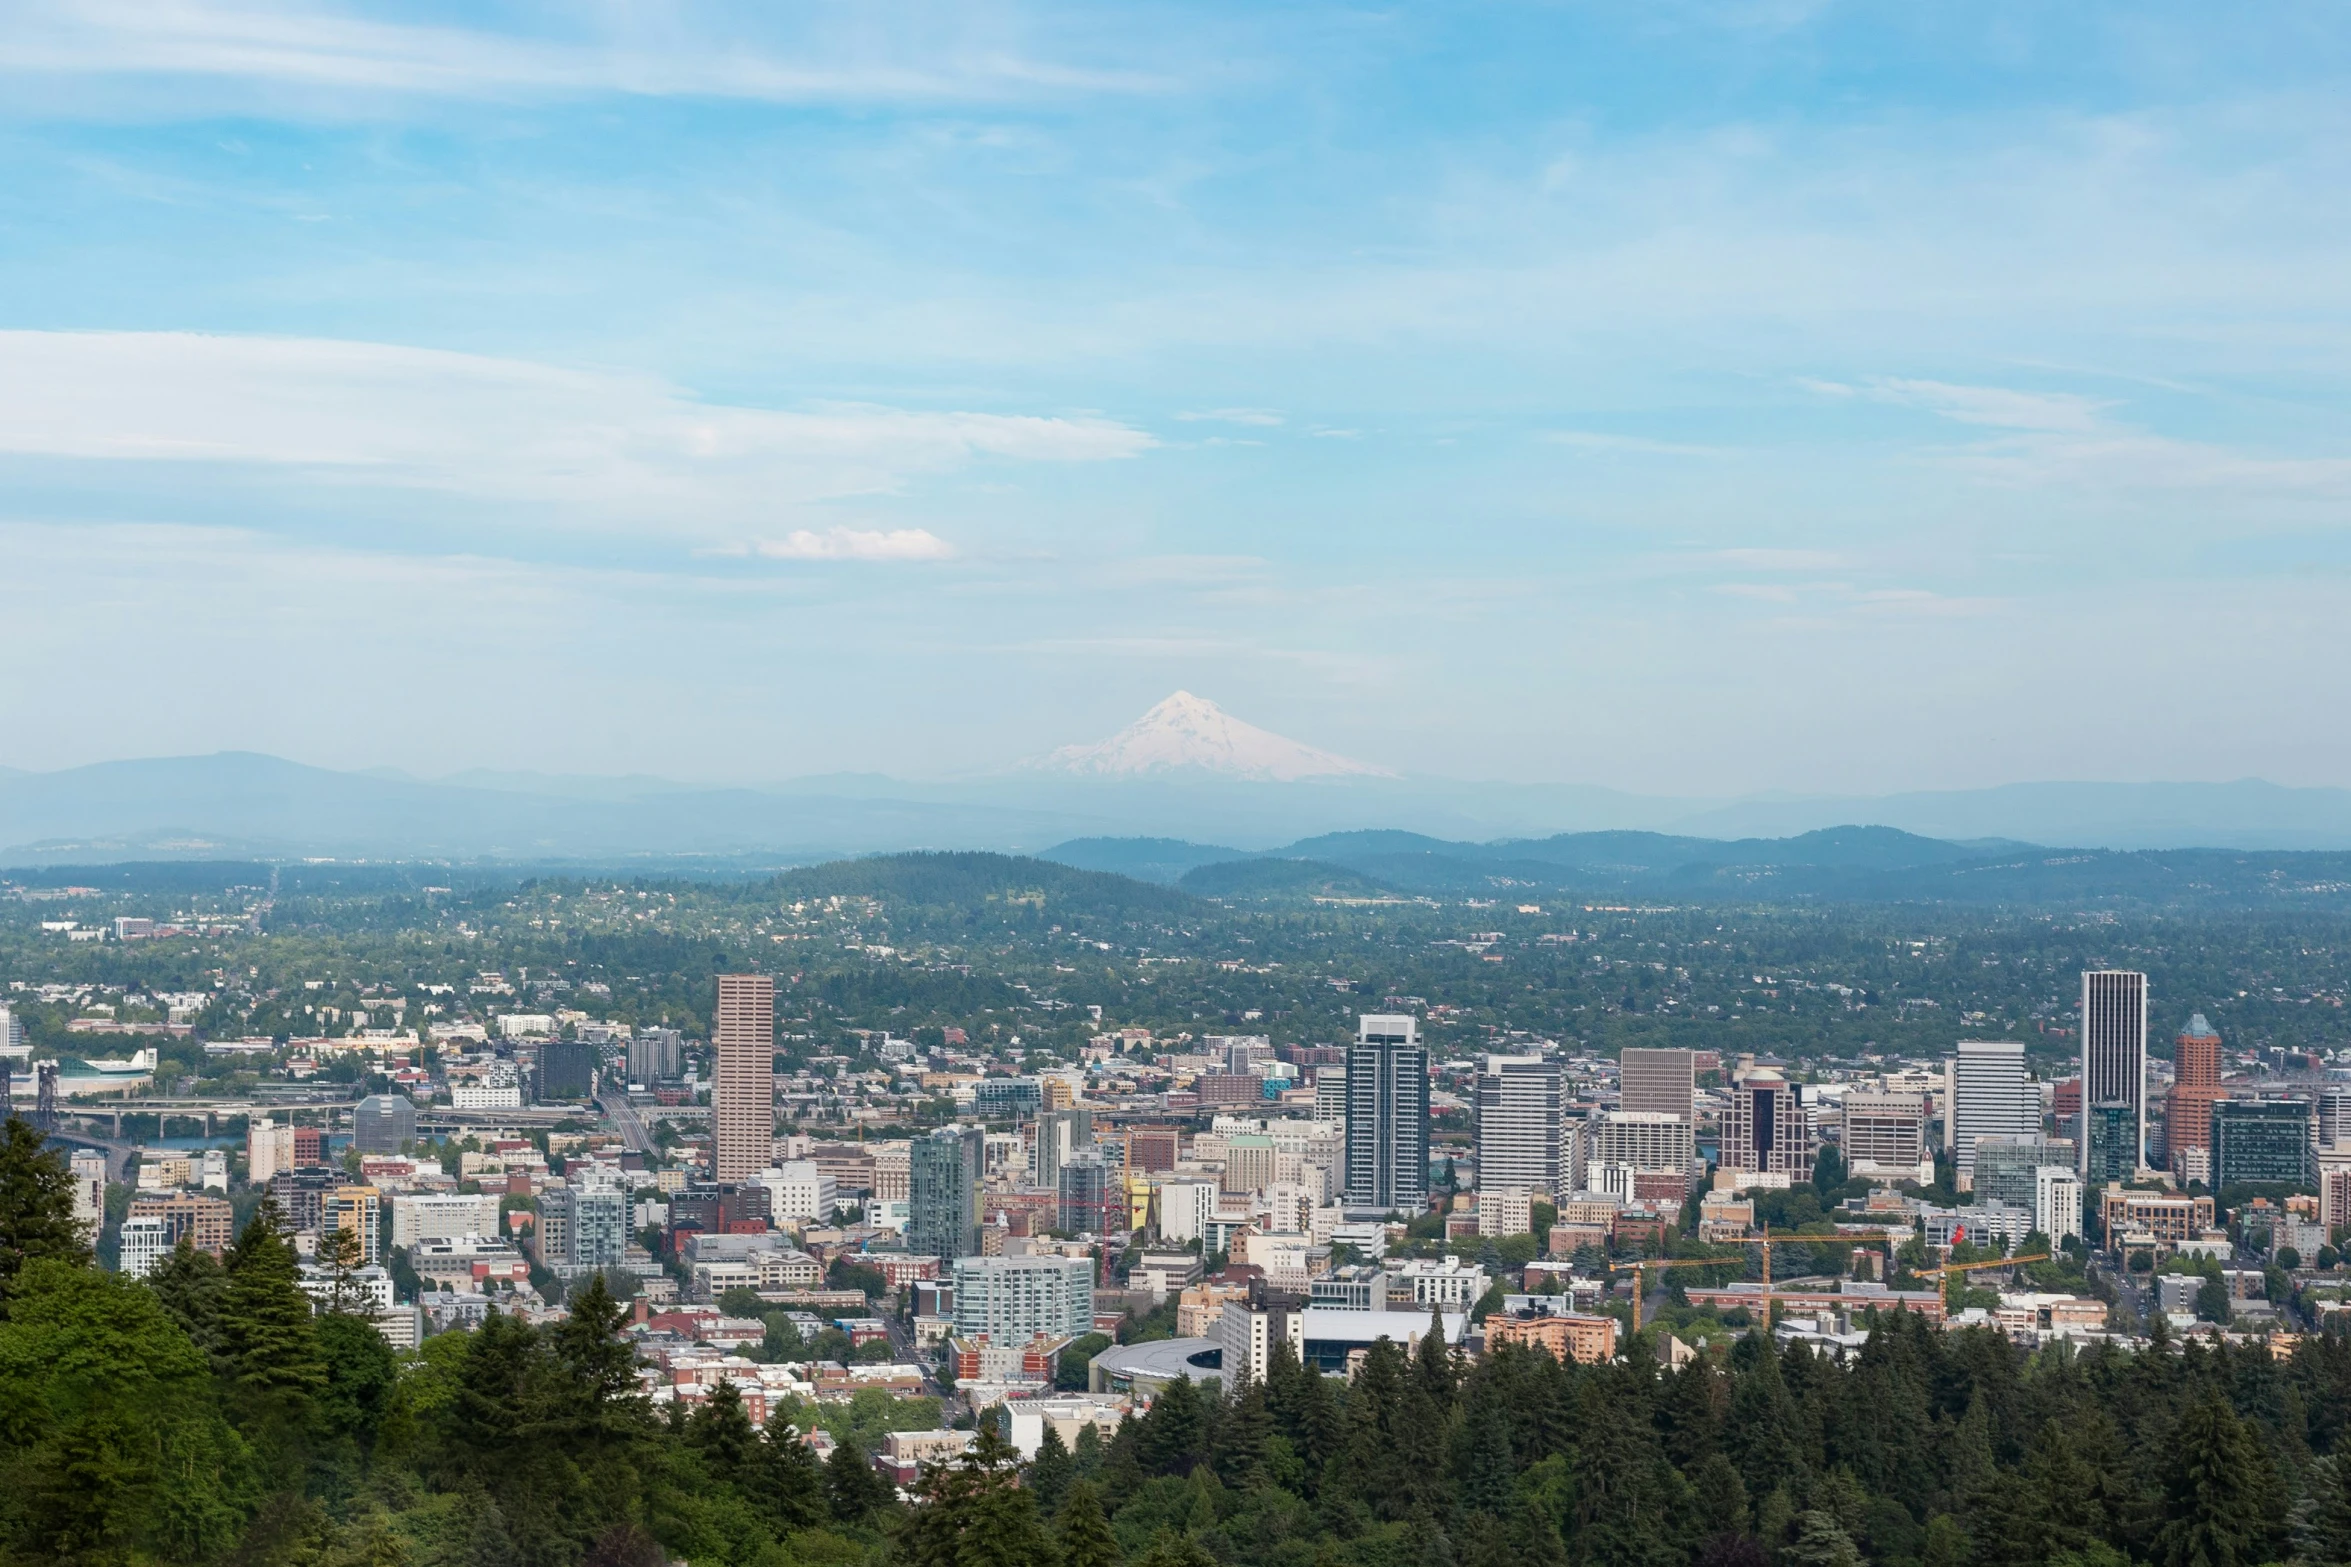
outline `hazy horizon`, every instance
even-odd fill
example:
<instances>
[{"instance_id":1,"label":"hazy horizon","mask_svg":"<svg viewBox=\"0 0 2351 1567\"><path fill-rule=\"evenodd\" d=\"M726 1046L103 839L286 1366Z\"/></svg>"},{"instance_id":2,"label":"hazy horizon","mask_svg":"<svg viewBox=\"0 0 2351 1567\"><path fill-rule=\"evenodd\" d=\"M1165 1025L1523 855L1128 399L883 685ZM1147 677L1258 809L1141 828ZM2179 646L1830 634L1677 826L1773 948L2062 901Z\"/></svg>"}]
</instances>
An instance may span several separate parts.
<instances>
[{"instance_id":1,"label":"hazy horizon","mask_svg":"<svg viewBox=\"0 0 2351 1567\"><path fill-rule=\"evenodd\" d=\"M1745 3L1411 10L888 5L842 10L40 4L16 12L0 51L0 548L14 591L0 625L0 764L39 772L107 759L251 750L336 769L495 770L737 783L843 773L954 779L1105 737L1178 687L1299 743L1419 778L1592 785L1650 797L1863 796L2053 780L2351 782L2351 738L2318 717L2351 699L2343 326L2351 283L2342 30L2318 15Z\"/></svg>"}]
</instances>

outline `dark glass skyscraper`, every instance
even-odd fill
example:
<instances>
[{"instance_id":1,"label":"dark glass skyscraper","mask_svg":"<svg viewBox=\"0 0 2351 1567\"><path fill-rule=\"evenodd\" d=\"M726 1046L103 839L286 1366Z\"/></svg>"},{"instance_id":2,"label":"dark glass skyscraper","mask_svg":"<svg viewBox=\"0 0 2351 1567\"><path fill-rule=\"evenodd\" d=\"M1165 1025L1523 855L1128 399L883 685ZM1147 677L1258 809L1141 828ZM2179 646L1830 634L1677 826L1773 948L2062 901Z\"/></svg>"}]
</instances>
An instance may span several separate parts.
<instances>
[{"instance_id":1,"label":"dark glass skyscraper","mask_svg":"<svg viewBox=\"0 0 2351 1567\"><path fill-rule=\"evenodd\" d=\"M912 1142L909 1161L909 1211L907 1241L909 1253L948 1259L977 1255L980 1249L977 1189L984 1167L984 1135L978 1128L946 1128Z\"/></svg>"},{"instance_id":2,"label":"dark glass skyscraper","mask_svg":"<svg viewBox=\"0 0 2351 1567\"><path fill-rule=\"evenodd\" d=\"M2313 1104L2298 1100L2223 1100L2211 1107L2211 1143L2214 1191L2245 1183L2271 1183L2305 1187L2316 1184Z\"/></svg>"}]
</instances>

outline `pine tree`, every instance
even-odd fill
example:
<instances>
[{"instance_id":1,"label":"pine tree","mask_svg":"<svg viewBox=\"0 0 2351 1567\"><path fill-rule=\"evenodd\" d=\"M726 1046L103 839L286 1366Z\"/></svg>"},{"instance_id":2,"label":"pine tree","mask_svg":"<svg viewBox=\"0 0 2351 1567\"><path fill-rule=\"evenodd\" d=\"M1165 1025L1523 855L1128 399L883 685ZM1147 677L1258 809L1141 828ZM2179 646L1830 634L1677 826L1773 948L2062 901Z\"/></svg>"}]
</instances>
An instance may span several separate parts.
<instances>
[{"instance_id":1,"label":"pine tree","mask_svg":"<svg viewBox=\"0 0 2351 1567\"><path fill-rule=\"evenodd\" d=\"M455 1368L454 1391L445 1416L444 1441L454 1478L471 1478L484 1485L510 1473L520 1451L526 1421L525 1390L539 1347L534 1329L508 1314L492 1311L469 1336ZM684 1406L676 1405L682 1436Z\"/></svg>"},{"instance_id":2,"label":"pine tree","mask_svg":"<svg viewBox=\"0 0 2351 1567\"><path fill-rule=\"evenodd\" d=\"M1429 1327L1417 1345L1413 1363L1414 1381L1421 1393L1438 1409L1449 1409L1454 1397L1458 1371L1454 1353L1446 1336L1441 1311L1432 1305Z\"/></svg>"},{"instance_id":3,"label":"pine tree","mask_svg":"<svg viewBox=\"0 0 2351 1567\"><path fill-rule=\"evenodd\" d=\"M1118 1508L1140 1488L1146 1477L1141 1460L1142 1442L1142 1424L1130 1413L1123 1414L1110 1442L1100 1476L1102 1494L1106 1503L1106 1511L1114 1517Z\"/></svg>"},{"instance_id":4,"label":"pine tree","mask_svg":"<svg viewBox=\"0 0 2351 1567\"><path fill-rule=\"evenodd\" d=\"M265 1201L229 1252L218 1320L220 1351L227 1375L248 1410L267 1419L293 1418L324 1386L326 1373L317 1351L312 1304L299 1287L295 1252L278 1228L275 1205Z\"/></svg>"},{"instance_id":5,"label":"pine tree","mask_svg":"<svg viewBox=\"0 0 2351 1567\"><path fill-rule=\"evenodd\" d=\"M1063 1567L1118 1567L1121 1558L1117 1540L1103 1514L1098 1487L1083 1480L1072 1487L1059 1513L1059 1538Z\"/></svg>"},{"instance_id":6,"label":"pine tree","mask_svg":"<svg viewBox=\"0 0 2351 1567\"><path fill-rule=\"evenodd\" d=\"M620 1432L642 1417L637 1398L634 1349L622 1335L623 1307L611 1294L601 1273L594 1274L567 1302L568 1316L549 1331L548 1347L562 1374L564 1416L571 1438L595 1441Z\"/></svg>"},{"instance_id":7,"label":"pine tree","mask_svg":"<svg viewBox=\"0 0 2351 1567\"><path fill-rule=\"evenodd\" d=\"M892 1486L875 1471L866 1452L854 1437L843 1436L825 1465L825 1487L833 1518L845 1523L858 1523L888 1508L893 1500Z\"/></svg>"},{"instance_id":8,"label":"pine tree","mask_svg":"<svg viewBox=\"0 0 2351 1567\"><path fill-rule=\"evenodd\" d=\"M0 1133L0 1314L4 1314L12 1284L28 1260L51 1258L86 1266L92 1256L74 1216L71 1172L62 1152L44 1149L44 1136L20 1118L10 1115Z\"/></svg>"},{"instance_id":9,"label":"pine tree","mask_svg":"<svg viewBox=\"0 0 2351 1567\"><path fill-rule=\"evenodd\" d=\"M738 1389L730 1381L720 1380L688 1419L686 1438L715 1478L739 1484L751 1473L757 1437Z\"/></svg>"},{"instance_id":10,"label":"pine tree","mask_svg":"<svg viewBox=\"0 0 2351 1567\"><path fill-rule=\"evenodd\" d=\"M1146 1472L1153 1475L1187 1475L1202 1450L1203 1424L1196 1387L1187 1375L1164 1386L1140 1425L1137 1457Z\"/></svg>"},{"instance_id":11,"label":"pine tree","mask_svg":"<svg viewBox=\"0 0 2351 1567\"><path fill-rule=\"evenodd\" d=\"M1216 1475L1227 1485L1241 1490L1257 1483L1264 1478L1267 1444L1271 1431L1265 1384L1246 1379L1233 1397L1218 1426L1212 1463Z\"/></svg>"},{"instance_id":12,"label":"pine tree","mask_svg":"<svg viewBox=\"0 0 2351 1567\"><path fill-rule=\"evenodd\" d=\"M1072 1450L1073 1473L1078 1479L1091 1480L1100 1474L1106 1459L1106 1449L1096 1424L1090 1420L1082 1425Z\"/></svg>"},{"instance_id":13,"label":"pine tree","mask_svg":"<svg viewBox=\"0 0 2351 1567\"><path fill-rule=\"evenodd\" d=\"M824 1470L785 1412L778 1408L769 1418L757 1450L751 1457L751 1471L743 1483L747 1495L779 1534L817 1527L829 1514Z\"/></svg>"},{"instance_id":14,"label":"pine tree","mask_svg":"<svg viewBox=\"0 0 2351 1567\"><path fill-rule=\"evenodd\" d=\"M2272 1510L2278 1489L2268 1458L2251 1432L2216 1395L2206 1395L2186 1409L2172 1437L2170 1462L2164 1480L2164 1519L2155 1543L2155 1559L2166 1567L2247 1567L2269 1560L2278 1529Z\"/></svg>"},{"instance_id":15,"label":"pine tree","mask_svg":"<svg viewBox=\"0 0 2351 1567\"><path fill-rule=\"evenodd\" d=\"M1491 1378L1481 1378L1473 1389L1456 1444L1457 1503L1464 1510L1498 1518L1509 1512L1515 1473L1507 1411Z\"/></svg>"},{"instance_id":16,"label":"pine tree","mask_svg":"<svg viewBox=\"0 0 2351 1567\"><path fill-rule=\"evenodd\" d=\"M1075 1477L1075 1464L1053 1421L1047 1419L1036 1457L1028 1464L1027 1487L1035 1497L1039 1508L1049 1515L1059 1508Z\"/></svg>"},{"instance_id":17,"label":"pine tree","mask_svg":"<svg viewBox=\"0 0 2351 1567\"><path fill-rule=\"evenodd\" d=\"M157 1296L166 1311L209 1358L219 1350L219 1315L226 1287L226 1276L218 1261L209 1253L195 1249L189 1237L183 1234L171 1253L147 1276L145 1283Z\"/></svg>"}]
</instances>

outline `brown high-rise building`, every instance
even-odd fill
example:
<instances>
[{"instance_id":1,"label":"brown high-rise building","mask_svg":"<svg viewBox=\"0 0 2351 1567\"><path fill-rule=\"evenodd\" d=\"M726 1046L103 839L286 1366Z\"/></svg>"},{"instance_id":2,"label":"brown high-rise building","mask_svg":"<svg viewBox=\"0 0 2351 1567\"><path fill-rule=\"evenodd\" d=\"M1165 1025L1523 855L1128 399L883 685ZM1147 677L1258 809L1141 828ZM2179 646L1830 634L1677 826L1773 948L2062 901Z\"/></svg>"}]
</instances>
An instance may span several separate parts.
<instances>
[{"instance_id":1,"label":"brown high-rise building","mask_svg":"<svg viewBox=\"0 0 2351 1567\"><path fill-rule=\"evenodd\" d=\"M756 1175L772 1162L774 1123L774 995L772 978L764 975L720 975L713 1043L717 1057L713 1093L713 1118L715 1129L715 1177L719 1182L740 1181Z\"/></svg>"},{"instance_id":2,"label":"brown high-rise building","mask_svg":"<svg viewBox=\"0 0 2351 1567\"><path fill-rule=\"evenodd\" d=\"M1620 1055L1620 1107L1623 1111L1668 1114L1686 1123L1694 1122L1695 1081L1697 1069L1695 1052L1682 1049L1625 1048Z\"/></svg>"},{"instance_id":3,"label":"brown high-rise building","mask_svg":"<svg viewBox=\"0 0 2351 1567\"><path fill-rule=\"evenodd\" d=\"M2211 1148L2212 1105L2224 1096L2221 1085L2221 1039L2201 1013L2196 1013L2175 1042L2175 1075L2167 1112L2166 1135L2167 1152L2174 1156L2188 1148Z\"/></svg>"}]
</instances>

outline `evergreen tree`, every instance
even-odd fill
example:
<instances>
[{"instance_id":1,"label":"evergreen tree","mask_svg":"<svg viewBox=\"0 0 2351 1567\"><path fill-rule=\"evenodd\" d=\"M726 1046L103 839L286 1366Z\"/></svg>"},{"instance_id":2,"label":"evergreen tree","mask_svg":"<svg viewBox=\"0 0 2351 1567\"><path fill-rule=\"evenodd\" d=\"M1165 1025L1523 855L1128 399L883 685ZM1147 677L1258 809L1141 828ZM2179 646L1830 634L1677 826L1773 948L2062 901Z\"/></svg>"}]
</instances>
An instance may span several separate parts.
<instances>
[{"instance_id":1,"label":"evergreen tree","mask_svg":"<svg viewBox=\"0 0 2351 1567\"><path fill-rule=\"evenodd\" d=\"M0 1313L4 1313L17 1275L29 1261L46 1258L84 1266L91 1260L90 1250L74 1217L71 1170L62 1152L45 1148L43 1135L18 1116L10 1115L0 1133Z\"/></svg>"},{"instance_id":2,"label":"evergreen tree","mask_svg":"<svg viewBox=\"0 0 2351 1567\"><path fill-rule=\"evenodd\" d=\"M1036 1456L1029 1464L1026 1482L1040 1509L1049 1515L1057 1511L1075 1478L1075 1464L1053 1421L1046 1420Z\"/></svg>"},{"instance_id":3,"label":"evergreen tree","mask_svg":"<svg viewBox=\"0 0 2351 1567\"><path fill-rule=\"evenodd\" d=\"M1265 1475L1267 1442L1272 1430L1264 1383L1244 1379L1218 1424L1212 1466L1219 1479L1229 1487L1246 1488L1259 1482Z\"/></svg>"},{"instance_id":4,"label":"evergreen tree","mask_svg":"<svg viewBox=\"0 0 2351 1567\"><path fill-rule=\"evenodd\" d=\"M730 1380L716 1383L687 1421L686 1439L715 1478L733 1483L745 1482L752 1470L757 1438L739 1391Z\"/></svg>"},{"instance_id":5,"label":"evergreen tree","mask_svg":"<svg viewBox=\"0 0 2351 1567\"><path fill-rule=\"evenodd\" d=\"M1072 1449L1073 1474L1079 1479L1092 1480L1100 1474L1106 1459L1106 1450L1097 1425L1089 1420L1081 1428Z\"/></svg>"},{"instance_id":6,"label":"evergreen tree","mask_svg":"<svg viewBox=\"0 0 2351 1567\"><path fill-rule=\"evenodd\" d=\"M2273 1512L2278 1490L2268 1459L2249 1430L2216 1395L2206 1394L2190 1406L2180 1420L2171 1441L2172 1458L2164 1478L2164 1518L2155 1543L2155 1559L2165 1567L2248 1567L2270 1560L2279 1522Z\"/></svg>"},{"instance_id":7,"label":"evergreen tree","mask_svg":"<svg viewBox=\"0 0 2351 1567\"><path fill-rule=\"evenodd\" d=\"M1460 1509L1499 1518L1510 1509L1515 1471L1507 1412L1493 1378L1481 1378L1473 1387L1456 1442L1456 1492Z\"/></svg>"},{"instance_id":8,"label":"evergreen tree","mask_svg":"<svg viewBox=\"0 0 2351 1567\"><path fill-rule=\"evenodd\" d=\"M1663 1567L1677 1557L1662 1510L1665 1499L1656 1483L1654 1450L1648 1433L1617 1417L1598 1381L1586 1384L1581 1409L1581 1433L1572 1467L1576 1515L1572 1554L1579 1567Z\"/></svg>"},{"instance_id":9,"label":"evergreen tree","mask_svg":"<svg viewBox=\"0 0 2351 1567\"><path fill-rule=\"evenodd\" d=\"M285 1422L295 1420L326 1383L326 1374L317 1349L312 1302L299 1286L295 1251L279 1229L275 1204L265 1201L228 1253L218 1319L218 1339L224 1371L245 1408L264 1418Z\"/></svg>"},{"instance_id":10,"label":"evergreen tree","mask_svg":"<svg viewBox=\"0 0 2351 1567\"><path fill-rule=\"evenodd\" d=\"M1413 1362L1414 1381L1419 1391L1438 1409L1450 1408L1456 1388L1457 1367L1454 1353L1446 1336L1440 1309L1432 1305L1429 1328L1418 1343Z\"/></svg>"},{"instance_id":11,"label":"evergreen tree","mask_svg":"<svg viewBox=\"0 0 2351 1567\"><path fill-rule=\"evenodd\" d=\"M751 1457L751 1471L742 1483L747 1495L779 1534L816 1527L830 1515L824 1469L785 1413L780 1409L770 1414L757 1450Z\"/></svg>"},{"instance_id":12,"label":"evergreen tree","mask_svg":"<svg viewBox=\"0 0 2351 1567\"><path fill-rule=\"evenodd\" d=\"M1107 1511L1114 1516L1118 1508L1140 1488L1146 1477L1141 1460L1142 1442L1142 1424L1131 1413L1123 1414L1108 1447L1100 1478Z\"/></svg>"},{"instance_id":13,"label":"evergreen tree","mask_svg":"<svg viewBox=\"0 0 2351 1567\"><path fill-rule=\"evenodd\" d=\"M1082 1481L1073 1486L1059 1512L1059 1543L1063 1567L1118 1567L1121 1558L1117 1541L1102 1511L1099 1489L1090 1482Z\"/></svg>"},{"instance_id":14,"label":"evergreen tree","mask_svg":"<svg viewBox=\"0 0 2351 1567\"><path fill-rule=\"evenodd\" d=\"M854 1437L843 1436L825 1465L826 1496L834 1518L845 1523L859 1523L887 1510L894 1502L893 1487L874 1469L866 1452Z\"/></svg>"},{"instance_id":15,"label":"evergreen tree","mask_svg":"<svg viewBox=\"0 0 2351 1567\"><path fill-rule=\"evenodd\" d=\"M1203 1421L1196 1387L1187 1375L1164 1386L1139 1426L1137 1458L1146 1472L1153 1475L1186 1475L1203 1450Z\"/></svg>"},{"instance_id":16,"label":"evergreen tree","mask_svg":"<svg viewBox=\"0 0 2351 1567\"><path fill-rule=\"evenodd\" d=\"M226 1276L219 1262L209 1253L195 1249L190 1238L183 1234L170 1254L144 1279L166 1311L209 1358L219 1353L219 1316L226 1287Z\"/></svg>"},{"instance_id":17,"label":"evergreen tree","mask_svg":"<svg viewBox=\"0 0 2351 1567\"><path fill-rule=\"evenodd\" d=\"M571 1439L595 1442L627 1431L642 1417L637 1395L634 1349L621 1334L625 1313L599 1271L567 1300L568 1316L550 1330L547 1347L564 1374L558 1384L563 1391L561 1417Z\"/></svg>"},{"instance_id":18,"label":"evergreen tree","mask_svg":"<svg viewBox=\"0 0 2351 1567\"><path fill-rule=\"evenodd\" d=\"M326 1376L316 1406L321 1424L329 1434L350 1439L363 1452L372 1448L378 1431L390 1408L398 1377L397 1361L388 1343L368 1319L347 1314L329 1314L316 1324L316 1341Z\"/></svg>"}]
</instances>

